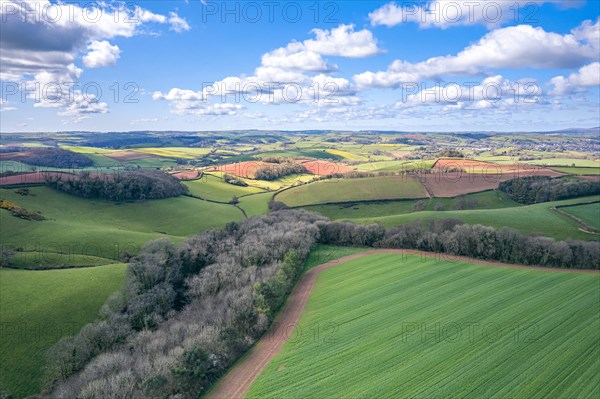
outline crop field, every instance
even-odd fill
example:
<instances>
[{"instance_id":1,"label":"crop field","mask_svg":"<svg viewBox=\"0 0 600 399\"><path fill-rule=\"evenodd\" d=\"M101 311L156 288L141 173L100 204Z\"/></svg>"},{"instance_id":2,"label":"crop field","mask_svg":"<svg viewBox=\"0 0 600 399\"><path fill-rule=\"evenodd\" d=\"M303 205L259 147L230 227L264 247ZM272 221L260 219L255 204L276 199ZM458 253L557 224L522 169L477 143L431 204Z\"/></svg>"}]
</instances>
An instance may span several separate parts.
<instances>
[{"instance_id":1,"label":"crop field","mask_svg":"<svg viewBox=\"0 0 600 399\"><path fill-rule=\"evenodd\" d=\"M577 175L593 175L597 176L600 175L600 166L596 167L552 167L552 170L562 173Z\"/></svg>"},{"instance_id":2,"label":"crop field","mask_svg":"<svg viewBox=\"0 0 600 399\"><path fill-rule=\"evenodd\" d=\"M265 157L278 156L290 158L311 158L327 160L327 159L334 160L340 160L344 158L342 156L330 153L324 148L320 148L310 145L303 149L297 142L296 148L279 149L275 150L262 151L255 156L260 159Z\"/></svg>"},{"instance_id":3,"label":"crop field","mask_svg":"<svg viewBox=\"0 0 600 399\"><path fill-rule=\"evenodd\" d=\"M243 215L240 210L230 205L213 203L189 197L182 197L121 204L98 200L83 199L65 194L46 187L31 187L29 196L20 196L11 189L0 189L0 197L6 199L34 212L40 211L47 220L39 221L29 221L12 216L8 211L1 209L0 214L1 231L0 238L3 245L28 251L67 253L113 259L117 259L121 250L135 250L149 240L164 237L180 241L205 229L224 226L228 222L242 219Z\"/></svg>"},{"instance_id":4,"label":"crop field","mask_svg":"<svg viewBox=\"0 0 600 399\"><path fill-rule=\"evenodd\" d=\"M343 202L388 199L411 198L422 198L427 196L423 187L417 180L407 176L386 176L382 177L349 179L338 179L324 180L292 188L276 195L275 199L283 202L292 207L316 204Z\"/></svg>"},{"instance_id":5,"label":"crop field","mask_svg":"<svg viewBox=\"0 0 600 399\"><path fill-rule=\"evenodd\" d=\"M566 207L561 209L561 210L574 216L578 218L588 225L596 229L600 229L600 203L591 203L593 204L588 204Z\"/></svg>"},{"instance_id":6,"label":"crop field","mask_svg":"<svg viewBox=\"0 0 600 399\"><path fill-rule=\"evenodd\" d=\"M250 186L246 187L238 186L226 183L221 178L207 174L206 174L199 179L185 182L184 183L188 188L191 195L201 198L221 202L229 202L232 198L234 196L240 197L246 195L260 193L264 190Z\"/></svg>"},{"instance_id":7,"label":"crop field","mask_svg":"<svg viewBox=\"0 0 600 399\"><path fill-rule=\"evenodd\" d=\"M599 200L598 196L552 202L490 210L483 209L467 210L428 211L368 218L348 219L360 223L382 223L387 226L395 226L421 220L427 220L445 218L457 218L468 224L478 224L495 227L509 227L520 231L525 234L537 233L546 236L562 240L570 238L584 240L599 240L600 236L581 231L576 222L552 210L555 206L575 204Z\"/></svg>"},{"instance_id":8,"label":"crop field","mask_svg":"<svg viewBox=\"0 0 600 399\"><path fill-rule=\"evenodd\" d=\"M209 148L199 148L177 147L167 147L155 148L149 147L151 148L136 148L135 151L137 152L155 155L163 157L177 158L192 159L200 157L209 153L213 150Z\"/></svg>"},{"instance_id":9,"label":"crop field","mask_svg":"<svg viewBox=\"0 0 600 399\"><path fill-rule=\"evenodd\" d=\"M207 172L215 172L226 173L246 178L254 179L256 170L264 166L268 165L268 163L261 161L247 161L243 162L240 162L220 165L206 169Z\"/></svg>"},{"instance_id":10,"label":"crop field","mask_svg":"<svg viewBox=\"0 0 600 399\"><path fill-rule=\"evenodd\" d=\"M155 157L159 156L153 154L133 151L127 150L117 151L109 153L105 153L104 156L120 161L129 161L138 159L142 159Z\"/></svg>"},{"instance_id":11,"label":"crop field","mask_svg":"<svg viewBox=\"0 0 600 399\"><path fill-rule=\"evenodd\" d=\"M516 177L510 173L492 174L487 174L456 172L448 172L446 173L437 173L421 175L420 179L430 194L434 197L454 197L466 194L479 192L487 190L493 190L498 188L500 182L512 179Z\"/></svg>"},{"instance_id":12,"label":"crop field","mask_svg":"<svg viewBox=\"0 0 600 399\"><path fill-rule=\"evenodd\" d=\"M2 327L2 338L0 342L0 385L8 389L20 398L38 393L42 383L47 350L63 336L76 334L83 325L95 319L101 306L109 295L123 287L126 266L121 263L99 267L65 270L33 271L0 269L0 301L2 308L0 315L0 323Z\"/></svg>"},{"instance_id":13,"label":"crop field","mask_svg":"<svg viewBox=\"0 0 600 399\"><path fill-rule=\"evenodd\" d=\"M295 331L290 333L290 339L249 389L247 398L434 398L460 397L471 398L553 398L596 397L600 396L600 383L597 372L600 367L600 293L597 274L583 274L485 266L457 261L444 261L412 255L378 254L356 259L321 272Z\"/></svg>"},{"instance_id":14,"label":"crop field","mask_svg":"<svg viewBox=\"0 0 600 399\"><path fill-rule=\"evenodd\" d=\"M333 149L327 149L326 152L335 156L337 156L350 161L365 161L369 158L365 156L360 154L359 154L343 150Z\"/></svg>"},{"instance_id":15,"label":"crop field","mask_svg":"<svg viewBox=\"0 0 600 399\"><path fill-rule=\"evenodd\" d=\"M540 165L555 166L584 167L600 167L600 160L583 159L563 158L543 158L545 159L526 161L521 162L525 163Z\"/></svg>"},{"instance_id":16,"label":"crop field","mask_svg":"<svg viewBox=\"0 0 600 399\"><path fill-rule=\"evenodd\" d=\"M305 161L300 161L310 174L319 175L328 175L340 173L345 173L353 171L353 168L338 162L327 161L321 160L309 160Z\"/></svg>"},{"instance_id":17,"label":"crop field","mask_svg":"<svg viewBox=\"0 0 600 399\"><path fill-rule=\"evenodd\" d=\"M172 176L180 180L193 180L199 177L200 173L198 170L186 170L172 174Z\"/></svg>"},{"instance_id":18,"label":"crop field","mask_svg":"<svg viewBox=\"0 0 600 399\"><path fill-rule=\"evenodd\" d=\"M502 192L494 190L471 194L467 194L460 199L454 198L435 198L419 200L405 200L374 202L360 202L340 204L318 205L305 206L304 209L321 213L333 220L342 219L369 218L410 213L415 211L415 203L419 201L424 202L424 211L434 211L440 203L444 210L457 210L461 201L463 202L463 206L478 209L494 209L521 206L509 198Z\"/></svg>"},{"instance_id":19,"label":"crop field","mask_svg":"<svg viewBox=\"0 0 600 399\"><path fill-rule=\"evenodd\" d=\"M354 165L354 168L359 171L368 172L396 172L417 169L430 169L437 160L393 160L391 161L380 161L363 163Z\"/></svg>"}]
</instances>

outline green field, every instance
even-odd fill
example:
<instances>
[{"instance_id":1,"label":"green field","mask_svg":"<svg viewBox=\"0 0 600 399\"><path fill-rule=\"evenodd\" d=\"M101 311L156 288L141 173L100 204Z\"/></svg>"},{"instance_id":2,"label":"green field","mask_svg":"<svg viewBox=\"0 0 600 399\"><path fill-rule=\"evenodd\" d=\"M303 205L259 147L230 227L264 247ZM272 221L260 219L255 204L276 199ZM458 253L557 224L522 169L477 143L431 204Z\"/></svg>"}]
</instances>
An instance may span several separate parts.
<instances>
[{"instance_id":1,"label":"green field","mask_svg":"<svg viewBox=\"0 0 600 399\"><path fill-rule=\"evenodd\" d=\"M597 275L490 267L455 261L443 262L430 258L385 254L360 258L321 272L294 334L250 388L247 398L445 398L453 397L482 398L591 398L600 396L598 373L600 366L600 293Z\"/></svg>"},{"instance_id":2,"label":"green field","mask_svg":"<svg viewBox=\"0 0 600 399\"><path fill-rule=\"evenodd\" d=\"M359 171L368 172L395 172L416 169L430 169L437 160L438 159L432 160L403 160L383 161L371 162L354 165L354 168Z\"/></svg>"},{"instance_id":3,"label":"green field","mask_svg":"<svg viewBox=\"0 0 600 399\"><path fill-rule=\"evenodd\" d=\"M407 176L386 176L382 177L348 179L334 179L324 180L292 188L276 195L275 200L284 202L291 207L296 207L317 204L385 199L418 198L426 197L426 193L422 185L416 180Z\"/></svg>"},{"instance_id":4,"label":"green field","mask_svg":"<svg viewBox=\"0 0 600 399\"><path fill-rule=\"evenodd\" d=\"M38 393L41 388L47 350L63 336L76 334L85 324L96 319L99 309L109 295L123 287L126 265L116 264L94 268L42 271L32 271L0 269L0 323L2 328L0 346L0 386L8 390L19 398Z\"/></svg>"},{"instance_id":5,"label":"green field","mask_svg":"<svg viewBox=\"0 0 600 399\"><path fill-rule=\"evenodd\" d=\"M600 175L600 167L552 167L553 170L564 173L576 175Z\"/></svg>"},{"instance_id":6,"label":"green field","mask_svg":"<svg viewBox=\"0 0 600 399\"><path fill-rule=\"evenodd\" d=\"M578 218L588 225L596 229L600 229L600 203L595 203L589 204L561 208L561 210L574 216Z\"/></svg>"},{"instance_id":7,"label":"green field","mask_svg":"<svg viewBox=\"0 0 600 399\"><path fill-rule=\"evenodd\" d=\"M116 204L108 201L84 199L59 192L46 187L32 187L28 196L20 196L10 189L0 189L0 198L5 198L31 211L39 211L48 219L43 221L28 221L14 217L6 210L0 210L0 240L4 245L26 251L69 253L113 259L117 259L122 250L134 251L151 239L166 237L180 241L205 229L224 226L227 222L243 219L243 213L232 205L212 203L189 197L182 197L133 203Z\"/></svg>"},{"instance_id":8,"label":"green field","mask_svg":"<svg viewBox=\"0 0 600 399\"><path fill-rule=\"evenodd\" d=\"M239 200L238 206L244 210L247 216L247 217L251 217L268 213L268 204L274 194L270 192L262 192L264 193L255 194L242 197Z\"/></svg>"},{"instance_id":9,"label":"green field","mask_svg":"<svg viewBox=\"0 0 600 399\"><path fill-rule=\"evenodd\" d=\"M587 233L580 230L576 222L552 210L554 206L574 204L598 200L600 197L596 196L524 206L490 210L436 211L428 211L405 214L368 218L347 219L359 223L382 223L387 226L395 226L420 220L427 220L445 218L457 218L469 224L478 224L495 227L510 227L527 234L538 233L542 235L562 240L568 238L584 240L598 240L600 236Z\"/></svg>"},{"instance_id":10,"label":"green field","mask_svg":"<svg viewBox=\"0 0 600 399\"><path fill-rule=\"evenodd\" d=\"M600 162L596 160L586 159L559 158L545 158L545 159L526 161L518 161L521 163L526 163L544 166L553 166L586 167L593 167L595 168L600 167Z\"/></svg>"},{"instance_id":11,"label":"green field","mask_svg":"<svg viewBox=\"0 0 600 399\"><path fill-rule=\"evenodd\" d=\"M220 178L212 175L204 174L201 178L196 180L183 182L183 184L187 186L191 195L201 198L221 202L229 202L234 196L241 197L241 196L264 192L260 188L248 186L247 188L226 183Z\"/></svg>"},{"instance_id":12,"label":"green field","mask_svg":"<svg viewBox=\"0 0 600 399\"><path fill-rule=\"evenodd\" d=\"M414 212L413 207L417 201L424 201L426 205L425 210L429 211L433 211L437 204L442 204L445 210L452 210L457 208L457 198L431 198L433 199L413 200L403 200L379 202L361 202L341 204L317 205L302 207L309 211L319 212L333 220L342 219L368 218L381 217L392 215L404 214ZM520 206L500 191L486 191L484 192L469 194L463 196L466 201L473 201L474 207L478 209L493 209Z\"/></svg>"},{"instance_id":13,"label":"green field","mask_svg":"<svg viewBox=\"0 0 600 399\"><path fill-rule=\"evenodd\" d=\"M368 248L350 247L341 247L332 245L318 244L311 251L305 262L305 271L328 262L350 255L368 250Z\"/></svg>"},{"instance_id":14,"label":"green field","mask_svg":"<svg viewBox=\"0 0 600 399\"><path fill-rule=\"evenodd\" d=\"M146 148L136 148L134 152L144 153L163 157L172 158L177 158L192 159L201 157L210 153L213 150L209 148L200 148L178 147L163 147L159 148L151 147Z\"/></svg>"}]
</instances>

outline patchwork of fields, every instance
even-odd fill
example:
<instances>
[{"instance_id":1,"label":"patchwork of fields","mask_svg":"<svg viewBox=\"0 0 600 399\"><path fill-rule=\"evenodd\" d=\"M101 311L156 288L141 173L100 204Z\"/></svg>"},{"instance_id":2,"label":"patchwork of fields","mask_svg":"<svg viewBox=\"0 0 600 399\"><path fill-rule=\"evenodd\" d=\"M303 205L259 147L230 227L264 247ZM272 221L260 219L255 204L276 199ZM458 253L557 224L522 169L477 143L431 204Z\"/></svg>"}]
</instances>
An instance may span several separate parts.
<instances>
[{"instance_id":1,"label":"patchwork of fields","mask_svg":"<svg viewBox=\"0 0 600 399\"><path fill-rule=\"evenodd\" d=\"M247 398L325 398L470 397L556 398L593 397L600 395L600 384L597 374L600 363L600 349L597 344L597 334L600 329L600 294L597 275L491 267L455 261L446 262L417 256L383 254L359 258L321 272L300 320L288 341L250 388Z\"/></svg>"},{"instance_id":2,"label":"patchwork of fields","mask_svg":"<svg viewBox=\"0 0 600 399\"><path fill-rule=\"evenodd\" d=\"M95 319L104 299L123 286L126 265L118 262L137 252L147 241L164 237L178 243L199 232L268 212L272 198L290 207L314 211L332 219L394 226L419 221L454 218L470 224L512 228L526 234L538 234L557 239L600 241L600 235L573 219L600 230L600 196L595 196L529 205L519 204L497 189L500 182L517 177L544 176L573 180L578 176L596 182L600 176L600 160L583 150L537 151L496 144L497 137L488 138L492 150L468 135L376 134L370 132L311 134L238 132L189 137L131 134L127 142L108 133L106 138L45 140L13 143L28 147L58 147L88 156L94 164L77 170L24 164L11 155L0 157L0 198L46 218L40 221L27 220L0 208L0 246L14 250L9 270L0 268L0 293L2 336L0 343L0 388L6 387L19 398L38 393L42 385L46 350L63 335L76 333L85 323ZM248 398L405 397L600 397L598 332L600 328L600 295L598 275L489 267L465 262L441 262L434 259L387 254L360 258L321 273L295 335L250 388ZM109 173L135 168L159 169L178 178L190 194L166 199L120 203L77 197L43 186L47 174L71 178L71 172ZM256 180L256 169L271 165L265 157L285 157L306 167L307 173L291 174L272 180ZM306 260L304 271L365 249L317 245ZM467 158L445 158L440 148L460 147ZM367 172L371 177L325 179L326 174ZM549 136L513 135L509 140L558 140ZM223 180L224 173L235 175L248 186L231 185ZM29 185L29 193L17 193L18 187ZM56 268L69 270L14 270ZM455 167L466 172L447 172Z\"/></svg>"}]
</instances>

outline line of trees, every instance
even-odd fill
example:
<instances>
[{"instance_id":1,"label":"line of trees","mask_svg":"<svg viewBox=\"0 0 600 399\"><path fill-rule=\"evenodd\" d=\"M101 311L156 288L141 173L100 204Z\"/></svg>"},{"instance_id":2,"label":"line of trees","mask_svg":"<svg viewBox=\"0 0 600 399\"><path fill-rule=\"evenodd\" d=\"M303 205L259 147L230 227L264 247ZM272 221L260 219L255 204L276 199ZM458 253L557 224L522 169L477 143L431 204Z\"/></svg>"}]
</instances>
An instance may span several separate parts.
<instances>
[{"instance_id":1,"label":"line of trees","mask_svg":"<svg viewBox=\"0 0 600 399\"><path fill-rule=\"evenodd\" d=\"M139 255L133 258L128 265L125 292L111 296L102 307L99 320L84 327L77 336L64 338L49 351L48 374L49 384L41 397L127 397L140 398L151 397L196 398L205 391L266 331L300 275L307 255L316 243L363 247L415 249L517 264L592 269L600 269L600 242L556 241L545 237L525 236L513 230L467 225L456 219L437 220L425 223L418 222L394 228L387 228L381 225L358 225L346 222L332 222L318 214L304 211L283 210L228 225L223 229L205 232L186 241L179 247L165 239L150 242Z\"/></svg>"},{"instance_id":2,"label":"line of trees","mask_svg":"<svg viewBox=\"0 0 600 399\"><path fill-rule=\"evenodd\" d=\"M496 228L478 225L468 225L457 219L442 219L423 223L417 222L387 229L380 225L359 225L347 222L332 222L320 225L320 242L333 245L384 248L412 249L514 264L548 267L588 269L600 270L600 243L574 240L556 241L551 238L533 235L527 236L515 230L507 228Z\"/></svg>"},{"instance_id":3,"label":"line of trees","mask_svg":"<svg viewBox=\"0 0 600 399\"><path fill-rule=\"evenodd\" d=\"M257 169L255 173L255 179L262 180L272 181L285 176L295 174L307 173L307 170L305 166L297 162L289 161L274 163L268 165L262 166Z\"/></svg>"},{"instance_id":4,"label":"line of trees","mask_svg":"<svg viewBox=\"0 0 600 399\"><path fill-rule=\"evenodd\" d=\"M533 176L513 179L500 183L499 190L504 192L512 199L517 202L525 204L532 204L600 194L600 181L595 181L579 179L567 179L563 178L555 179L543 176Z\"/></svg>"},{"instance_id":5,"label":"line of trees","mask_svg":"<svg viewBox=\"0 0 600 399\"><path fill-rule=\"evenodd\" d=\"M66 178L49 174L46 179L48 186L72 195L86 198L103 199L113 201L133 201L174 197L187 193L187 187L176 178L166 173L157 170L141 169L134 169L109 175L93 175L86 172Z\"/></svg>"}]
</instances>

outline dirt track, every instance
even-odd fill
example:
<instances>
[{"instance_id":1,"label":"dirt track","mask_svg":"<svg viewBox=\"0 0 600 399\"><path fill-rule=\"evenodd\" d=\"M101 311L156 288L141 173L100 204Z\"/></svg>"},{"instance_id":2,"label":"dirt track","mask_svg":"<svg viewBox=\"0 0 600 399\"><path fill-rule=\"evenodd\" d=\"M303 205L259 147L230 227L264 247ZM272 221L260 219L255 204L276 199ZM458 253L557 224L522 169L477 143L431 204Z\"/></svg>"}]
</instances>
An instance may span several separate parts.
<instances>
[{"instance_id":1,"label":"dirt track","mask_svg":"<svg viewBox=\"0 0 600 399\"><path fill-rule=\"evenodd\" d=\"M269 332L263 336L251 350L239 361L229 371L205 397L205 399L234 399L243 398L256 378L266 367L270 361L279 351L288 338L293 336L293 330L301 315L314 286L319 273L334 266L365 256L375 254L408 254L429 257L441 257L439 254L410 250L404 250L382 249L383 250L371 250L343 257L320 265L307 271L301 278L290 295L286 304L275 320ZM555 272L583 273L600 274L600 272L593 270L575 270L525 266L505 264L496 262L491 262L456 256L447 256L448 261L462 261L489 266L550 271Z\"/></svg>"}]
</instances>

